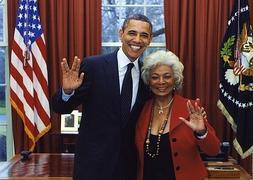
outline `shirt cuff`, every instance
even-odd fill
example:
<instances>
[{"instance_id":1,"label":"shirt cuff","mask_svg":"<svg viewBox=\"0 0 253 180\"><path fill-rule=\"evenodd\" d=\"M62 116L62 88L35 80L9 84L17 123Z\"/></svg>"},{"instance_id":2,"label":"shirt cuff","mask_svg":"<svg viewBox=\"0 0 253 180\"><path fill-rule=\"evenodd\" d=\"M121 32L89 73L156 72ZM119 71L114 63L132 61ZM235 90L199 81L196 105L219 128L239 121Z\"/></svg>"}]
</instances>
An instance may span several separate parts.
<instances>
[{"instance_id":1,"label":"shirt cuff","mask_svg":"<svg viewBox=\"0 0 253 180\"><path fill-rule=\"evenodd\" d=\"M70 94L66 94L62 88L62 100L66 102L68 101L71 96L73 96L73 95L75 91L74 91Z\"/></svg>"}]
</instances>

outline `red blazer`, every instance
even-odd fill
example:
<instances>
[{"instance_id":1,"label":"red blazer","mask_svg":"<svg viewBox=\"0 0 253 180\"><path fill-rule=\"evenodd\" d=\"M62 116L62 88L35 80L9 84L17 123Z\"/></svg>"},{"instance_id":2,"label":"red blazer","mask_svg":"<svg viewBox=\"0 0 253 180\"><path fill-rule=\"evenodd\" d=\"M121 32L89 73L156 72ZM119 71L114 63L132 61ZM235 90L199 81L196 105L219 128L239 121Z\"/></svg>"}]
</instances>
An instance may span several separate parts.
<instances>
[{"instance_id":1,"label":"red blazer","mask_svg":"<svg viewBox=\"0 0 253 180\"><path fill-rule=\"evenodd\" d=\"M175 95L172 107L170 127L170 134L169 139L171 147L175 175L177 180L183 180L187 179L198 180L202 179L207 176L207 172L199 154L198 147L204 152L209 155L216 155L219 151L219 147L220 141L216 136L214 130L206 120L206 125L208 132L206 138L200 140L195 137L193 131L179 119L180 116L187 119L189 115L186 103L188 100L178 95ZM144 143L147 132L148 126L150 119L153 100L154 99L147 101L140 115L136 128L136 137L135 139L137 147L138 153L138 169L137 180L143 180L144 154Z\"/></svg>"}]
</instances>

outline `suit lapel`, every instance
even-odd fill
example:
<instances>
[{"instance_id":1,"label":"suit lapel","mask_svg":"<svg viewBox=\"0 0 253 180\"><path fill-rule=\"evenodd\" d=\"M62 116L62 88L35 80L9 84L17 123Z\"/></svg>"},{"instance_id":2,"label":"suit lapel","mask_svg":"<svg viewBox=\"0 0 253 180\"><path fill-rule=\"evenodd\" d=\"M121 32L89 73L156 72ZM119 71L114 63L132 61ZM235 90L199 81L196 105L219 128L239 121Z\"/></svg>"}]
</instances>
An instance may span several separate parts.
<instances>
[{"instance_id":1,"label":"suit lapel","mask_svg":"<svg viewBox=\"0 0 253 180\"><path fill-rule=\"evenodd\" d=\"M109 89L109 93L112 98L111 99L113 103L114 107L119 107L120 99L120 93L119 80L118 69L117 54L118 50L117 50L112 53L106 56L104 70L105 68L105 73L106 85L105 83L106 89Z\"/></svg>"}]
</instances>

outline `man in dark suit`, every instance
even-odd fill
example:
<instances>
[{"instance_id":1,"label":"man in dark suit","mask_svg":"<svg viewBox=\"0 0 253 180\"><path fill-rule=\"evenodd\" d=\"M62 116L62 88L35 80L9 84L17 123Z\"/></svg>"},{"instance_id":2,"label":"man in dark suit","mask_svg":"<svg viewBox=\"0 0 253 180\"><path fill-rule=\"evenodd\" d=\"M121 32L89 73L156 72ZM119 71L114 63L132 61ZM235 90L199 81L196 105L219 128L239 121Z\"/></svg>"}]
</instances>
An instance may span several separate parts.
<instances>
[{"instance_id":1,"label":"man in dark suit","mask_svg":"<svg viewBox=\"0 0 253 180\"><path fill-rule=\"evenodd\" d=\"M139 58L151 42L152 38L152 25L149 19L143 15L137 14L128 17L124 22L119 34L122 44L121 48L110 54L85 58L80 64L80 60L75 56L71 69L68 65L66 59L62 60L61 67L63 75L62 88L53 96L53 108L55 112L62 113L69 113L80 104L82 104L82 116L76 148L73 179L78 180L135 180L136 174L136 150L134 142L134 134L136 121L143 104L148 95L147 87L145 87L140 77L140 70L141 66ZM126 100L130 101L128 113L123 113L123 93L125 86L124 79L127 71L131 73L131 97ZM127 70L129 62L133 64L133 69Z\"/></svg>"}]
</instances>

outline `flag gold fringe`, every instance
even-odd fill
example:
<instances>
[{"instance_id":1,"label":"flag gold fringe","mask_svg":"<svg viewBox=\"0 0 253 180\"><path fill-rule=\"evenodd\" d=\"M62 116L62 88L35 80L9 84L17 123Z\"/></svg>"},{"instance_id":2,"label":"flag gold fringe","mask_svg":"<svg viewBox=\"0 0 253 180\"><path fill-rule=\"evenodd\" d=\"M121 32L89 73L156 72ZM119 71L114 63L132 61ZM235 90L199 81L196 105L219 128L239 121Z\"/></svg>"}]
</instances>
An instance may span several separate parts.
<instances>
[{"instance_id":1,"label":"flag gold fringe","mask_svg":"<svg viewBox=\"0 0 253 180\"><path fill-rule=\"evenodd\" d=\"M242 149L236 138L233 140L233 143L234 147L238 153L241 157L243 159L253 154L253 145L245 152L243 153Z\"/></svg>"},{"instance_id":2,"label":"flag gold fringe","mask_svg":"<svg viewBox=\"0 0 253 180\"><path fill-rule=\"evenodd\" d=\"M23 112L19 109L17 105L11 97L10 100L11 104L21 118L23 122L25 131L27 135L32 142L32 144L30 148L29 146L29 151L33 152L37 141L45 134L51 129L51 123L49 123L49 125L40 133L35 137L33 135L30 131L25 124L24 116Z\"/></svg>"},{"instance_id":3,"label":"flag gold fringe","mask_svg":"<svg viewBox=\"0 0 253 180\"><path fill-rule=\"evenodd\" d=\"M223 104L220 100L218 100L217 105L218 107L226 118L229 123L230 123L233 130L235 133L237 130L237 126L235 122L234 121L234 120L227 110Z\"/></svg>"},{"instance_id":4,"label":"flag gold fringe","mask_svg":"<svg viewBox=\"0 0 253 180\"><path fill-rule=\"evenodd\" d=\"M217 105L218 107L226 118L229 123L230 123L232 128L235 133L236 133L237 129L237 126L235 122L234 121L234 120L227 110L223 104L220 100L218 100ZM243 153L242 149L236 138L233 141L233 145L236 150L241 157L243 159L249 156L253 153L253 145L245 152Z\"/></svg>"}]
</instances>

